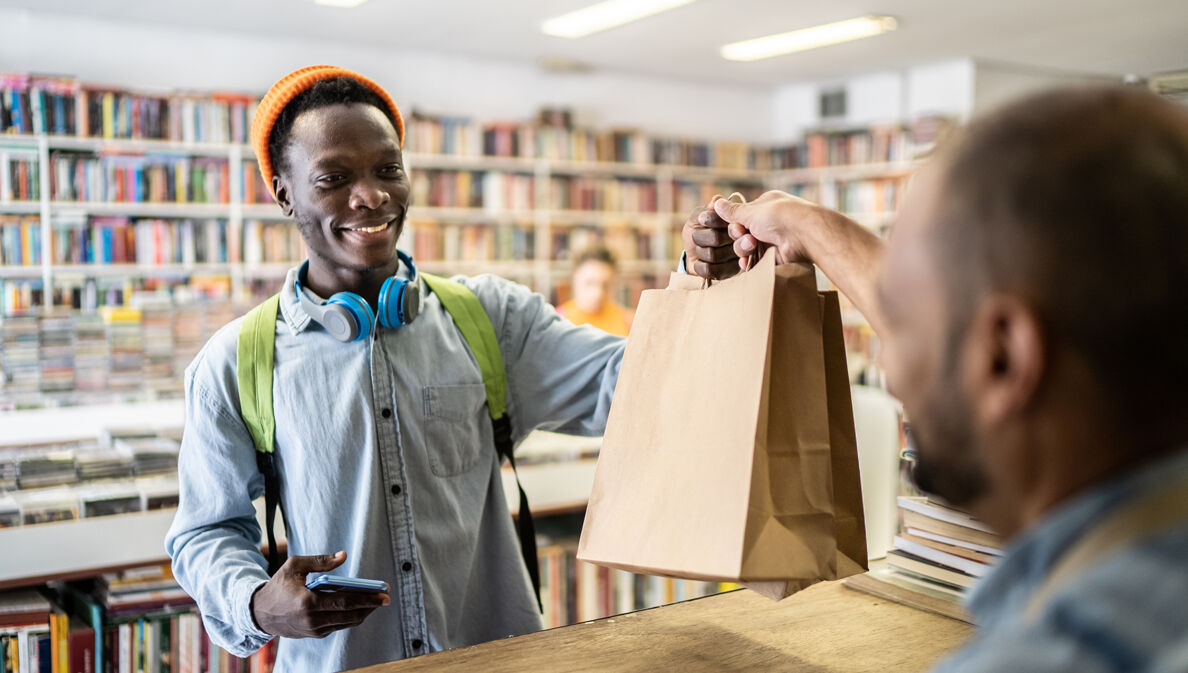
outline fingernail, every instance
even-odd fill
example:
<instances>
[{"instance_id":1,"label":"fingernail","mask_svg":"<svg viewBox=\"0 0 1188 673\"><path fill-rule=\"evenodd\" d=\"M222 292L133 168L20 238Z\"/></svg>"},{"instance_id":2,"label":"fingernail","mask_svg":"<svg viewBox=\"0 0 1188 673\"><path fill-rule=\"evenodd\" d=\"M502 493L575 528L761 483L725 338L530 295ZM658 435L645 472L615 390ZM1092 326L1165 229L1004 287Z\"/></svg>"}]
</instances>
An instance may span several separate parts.
<instances>
[{"instance_id":1,"label":"fingernail","mask_svg":"<svg viewBox=\"0 0 1188 673\"><path fill-rule=\"evenodd\" d=\"M739 247L743 250L748 252L754 250L754 244L749 237L745 237L739 240Z\"/></svg>"}]
</instances>

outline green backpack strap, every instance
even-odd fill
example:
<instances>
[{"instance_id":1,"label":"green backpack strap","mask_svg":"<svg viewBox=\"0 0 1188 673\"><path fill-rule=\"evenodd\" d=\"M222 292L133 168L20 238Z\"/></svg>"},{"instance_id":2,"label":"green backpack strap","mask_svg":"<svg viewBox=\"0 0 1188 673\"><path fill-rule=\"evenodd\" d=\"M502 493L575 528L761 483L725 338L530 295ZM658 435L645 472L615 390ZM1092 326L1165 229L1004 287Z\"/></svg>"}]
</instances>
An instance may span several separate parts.
<instances>
[{"instance_id":1,"label":"green backpack strap","mask_svg":"<svg viewBox=\"0 0 1188 673\"><path fill-rule=\"evenodd\" d=\"M506 370L493 324L481 303L471 290L460 283L427 273L418 273L420 277L437 297L451 317L478 363L485 388L489 412L492 423L495 447L499 456L507 459L515 474L519 496L518 530L523 558L537 598L538 606L543 611L540 595L540 576L534 525L526 494L519 479L515 463L511 424L506 402L507 388Z\"/></svg>"},{"instance_id":2,"label":"green backpack strap","mask_svg":"<svg viewBox=\"0 0 1188 673\"><path fill-rule=\"evenodd\" d=\"M275 514L279 503L279 477L274 458L275 421L273 407L273 372L276 322L279 303L279 293L251 310L244 318L238 337L236 369L241 415L253 440L256 451L257 465L265 481L266 528L269 550L269 575L274 574L284 562L279 553L274 533Z\"/></svg>"},{"instance_id":3,"label":"green backpack strap","mask_svg":"<svg viewBox=\"0 0 1188 673\"><path fill-rule=\"evenodd\" d=\"M483 307L472 291L460 283L441 277L419 272L420 278L424 279L428 287L438 298L455 323L479 365L486 392L490 418L495 419L505 416L507 407L506 402L507 379L505 367L493 325Z\"/></svg>"},{"instance_id":4,"label":"green backpack strap","mask_svg":"<svg viewBox=\"0 0 1188 673\"><path fill-rule=\"evenodd\" d=\"M526 495L516 471L510 418L507 413L507 383L506 370L493 324L478 298L465 285L437 276L420 272L420 277L437 297L451 317L478 363L484 384L497 455L508 460L516 476L520 502L517 522L522 554L540 607L540 577L534 526ZM273 531L276 511L279 504L279 477L274 460L275 421L272 403L272 373L274 361L276 319L280 295L275 295L246 314L238 336L237 373L241 414L254 442L258 467L265 480L266 528L269 545L269 575L276 573L283 561L278 551Z\"/></svg>"}]
</instances>

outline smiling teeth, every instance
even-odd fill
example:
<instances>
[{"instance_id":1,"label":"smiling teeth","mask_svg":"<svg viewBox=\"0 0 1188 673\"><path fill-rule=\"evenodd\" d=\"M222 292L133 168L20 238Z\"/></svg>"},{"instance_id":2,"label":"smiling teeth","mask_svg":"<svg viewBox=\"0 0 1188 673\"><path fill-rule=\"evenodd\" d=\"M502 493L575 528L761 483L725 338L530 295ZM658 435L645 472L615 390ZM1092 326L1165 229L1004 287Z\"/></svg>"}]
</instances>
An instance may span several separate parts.
<instances>
[{"instance_id":1,"label":"smiling teeth","mask_svg":"<svg viewBox=\"0 0 1188 673\"><path fill-rule=\"evenodd\" d=\"M385 230L388 226L388 222L380 225L373 227L358 228L354 230L366 233L376 233Z\"/></svg>"}]
</instances>

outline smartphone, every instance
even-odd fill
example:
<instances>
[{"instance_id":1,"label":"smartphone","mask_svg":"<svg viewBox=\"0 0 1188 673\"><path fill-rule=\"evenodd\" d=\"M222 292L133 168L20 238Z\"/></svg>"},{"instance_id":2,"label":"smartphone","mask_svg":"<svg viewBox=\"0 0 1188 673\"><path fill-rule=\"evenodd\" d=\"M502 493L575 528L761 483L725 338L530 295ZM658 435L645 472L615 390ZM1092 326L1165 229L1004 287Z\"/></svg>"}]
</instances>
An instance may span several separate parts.
<instances>
[{"instance_id":1,"label":"smartphone","mask_svg":"<svg viewBox=\"0 0 1188 673\"><path fill-rule=\"evenodd\" d=\"M388 585L384 581L327 574L322 574L315 576L308 576L306 584L307 589L314 591L325 592L379 593L387 591Z\"/></svg>"}]
</instances>

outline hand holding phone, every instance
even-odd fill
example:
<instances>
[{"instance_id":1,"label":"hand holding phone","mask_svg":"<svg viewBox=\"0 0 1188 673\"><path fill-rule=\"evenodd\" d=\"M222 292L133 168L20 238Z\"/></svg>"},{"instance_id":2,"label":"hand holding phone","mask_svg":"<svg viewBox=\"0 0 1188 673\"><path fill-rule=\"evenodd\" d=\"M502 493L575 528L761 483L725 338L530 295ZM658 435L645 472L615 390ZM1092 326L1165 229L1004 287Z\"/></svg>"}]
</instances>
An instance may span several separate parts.
<instances>
[{"instance_id":1,"label":"hand holding phone","mask_svg":"<svg viewBox=\"0 0 1188 673\"><path fill-rule=\"evenodd\" d=\"M346 562L346 553L341 551L331 555L307 556L290 556L273 577L259 587L252 596L249 608L258 627L266 633L289 638L323 637L337 630L358 626L373 610L390 604L387 586L384 582L327 574Z\"/></svg>"}]
</instances>

